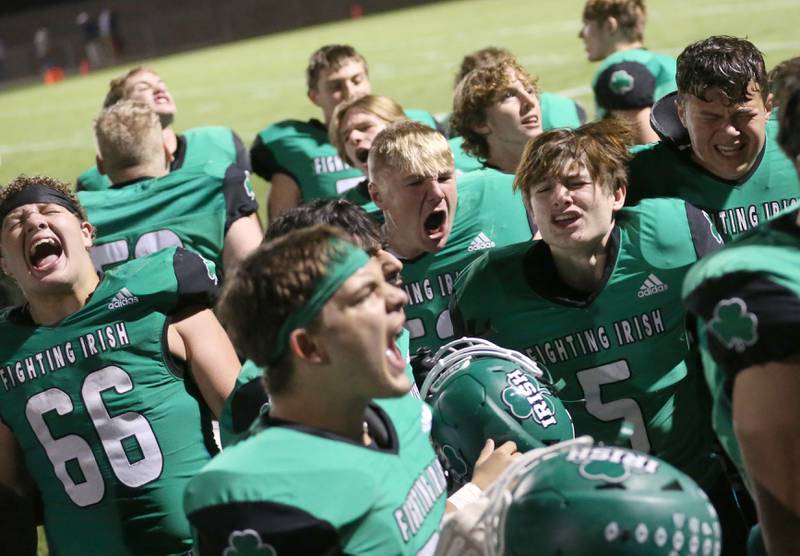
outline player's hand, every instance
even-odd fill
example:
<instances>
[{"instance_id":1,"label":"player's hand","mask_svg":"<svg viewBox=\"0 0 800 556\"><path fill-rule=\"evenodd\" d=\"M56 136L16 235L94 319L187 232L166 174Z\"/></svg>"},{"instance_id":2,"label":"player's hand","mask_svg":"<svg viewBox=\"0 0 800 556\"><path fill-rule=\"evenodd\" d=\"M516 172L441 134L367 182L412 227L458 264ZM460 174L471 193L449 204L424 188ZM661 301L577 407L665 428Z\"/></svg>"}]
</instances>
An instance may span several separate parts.
<instances>
[{"instance_id":1,"label":"player's hand","mask_svg":"<svg viewBox=\"0 0 800 556\"><path fill-rule=\"evenodd\" d=\"M512 462L515 458L521 455L517 450L516 444L512 441L508 441L496 448L493 440L488 438L476 462L471 482L477 486L482 490L486 490L502 473Z\"/></svg>"}]
</instances>

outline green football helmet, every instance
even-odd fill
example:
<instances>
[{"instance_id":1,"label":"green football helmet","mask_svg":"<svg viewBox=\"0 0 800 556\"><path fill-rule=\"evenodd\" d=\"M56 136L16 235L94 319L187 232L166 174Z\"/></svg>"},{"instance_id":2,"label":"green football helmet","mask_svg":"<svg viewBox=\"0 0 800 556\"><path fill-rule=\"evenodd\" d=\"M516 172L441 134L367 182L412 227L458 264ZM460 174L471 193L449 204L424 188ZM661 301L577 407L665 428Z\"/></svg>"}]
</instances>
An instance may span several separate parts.
<instances>
[{"instance_id":1,"label":"green football helmet","mask_svg":"<svg viewBox=\"0 0 800 556\"><path fill-rule=\"evenodd\" d=\"M658 458L626 448L596 445L590 437L582 437L524 455L512 464L486 493L487 502L481 509L480 517L472 527L483 547L479 552L491 556L581 556L720 555L722 548L721 527L715 510L700 487L685 474Z\"/></svg>"},{"instance_id":2,"label":"green football helmet","mask_svg":"<svg viewBox=\"0 0 800 556\"><path fill-rule=\"evenodd\" d=\"M433 417L431 436L438 453L455 486L465 483L471 478L474 465L487 439L492 439L499 445L508 440L514 441L521 452L556 443L575 436L571 417L560 400L546 384L543 370L531 359L518 352L502 348L488 341L476 338L463 338L444 345L434 356L434 366L424 381L421 391L421 397L431 405Z\"/></svg>"}]
</instances>

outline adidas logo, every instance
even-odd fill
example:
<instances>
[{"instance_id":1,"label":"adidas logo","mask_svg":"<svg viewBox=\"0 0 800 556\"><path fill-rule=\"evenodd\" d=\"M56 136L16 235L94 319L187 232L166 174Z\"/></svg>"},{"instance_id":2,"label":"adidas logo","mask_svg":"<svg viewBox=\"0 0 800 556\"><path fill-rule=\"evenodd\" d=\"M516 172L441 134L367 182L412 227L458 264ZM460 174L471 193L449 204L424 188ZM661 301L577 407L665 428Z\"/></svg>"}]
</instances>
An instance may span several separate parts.
<instances>
[{"instance_id":1,"label":"adidas logo","mask_svg":"<svg viewBox=\"0 0 800 556\"><path fill-rule=\"evenodd\" d=\"M481 232L473 239L468 248L468 251L471 252L479 250L487 249L495 247L495 244L485 233Z\"/></svg>"},{"instance_id":2,"label":"adidas logo","mask_svg":"<svg viewBox=\"0 0 800 556\"><path fill-rule=\"evenodd\" d=\"M127 288L122 288L112 299L106 307L110 310L118 309L139 302L139 298L131 293Z\"/></svg>"},{"instance_id":3,"label":"adidas logo","mask_svg":"<svg viewBox=\"0 0 800 556\"><path fill-rule=\"evenodd\" d=\"M666 291L669 286L665 284L652 273L645 279L645 280L637 293L637 297L642 298Z\"/></svg>"}]
</instances>

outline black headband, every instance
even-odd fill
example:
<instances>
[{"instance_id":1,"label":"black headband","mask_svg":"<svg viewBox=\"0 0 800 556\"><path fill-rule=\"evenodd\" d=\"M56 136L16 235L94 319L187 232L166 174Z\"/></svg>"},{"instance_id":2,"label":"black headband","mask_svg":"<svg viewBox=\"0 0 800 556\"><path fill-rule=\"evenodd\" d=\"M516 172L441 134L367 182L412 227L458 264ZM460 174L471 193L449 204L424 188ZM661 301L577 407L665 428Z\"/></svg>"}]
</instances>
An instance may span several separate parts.
<instances>
[{"instance_id":1,"label":"black headband","mask_svg":"<svg viewBox=\"0 0 800 556\"><path fill-rule=\"evenodd\" d=\"M67 209L81 219L81 211L73 200L59 191L46 185L38 184L34 184L6 198L0 205L0 224L9 213L23 205L32 204L57 204Z\"/></svg>"}]
</instances>

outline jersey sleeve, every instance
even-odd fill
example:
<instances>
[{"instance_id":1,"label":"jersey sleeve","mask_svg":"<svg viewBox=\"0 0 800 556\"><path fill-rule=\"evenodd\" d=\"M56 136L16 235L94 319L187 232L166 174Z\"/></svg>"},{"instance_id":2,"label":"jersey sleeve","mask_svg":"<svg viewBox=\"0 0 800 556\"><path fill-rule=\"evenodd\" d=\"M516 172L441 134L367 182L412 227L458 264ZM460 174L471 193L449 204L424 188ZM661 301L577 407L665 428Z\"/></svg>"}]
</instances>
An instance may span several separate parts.
<instances>
[{"instance_id":1,"label":"jersey sleeve","mask_svg":"<svg viewBox=\"0 0 800 556\"><path fill-rule=\"evenodd\" d=\"M687 202L685 206L687 219L692 240L698 260L703 257L720 249L724 244L723 239L717 230L710 216L704 211Z\"/></svg>"},{"instance_id":2,"label":"jersey sleeve","mask_svg":"<svg viewBox=\"0 0 800 556\"><path fill-rule=\"evenodd\" d=\"M193 528L196 543L193 554L201 556L238 555L251 555L310 554L331 556L343 554L343 548L338 532L331 524L295 507L271 502L233 502L202 508L187 514Z\"/></svg>"},{"instance_id":3,"label":"jersey sleeve","mask_svg":"<svg viewBox=\"0 0 800 556\"><path fill-rule=\"evenodd\" d=\"M299 184L299 180L291 172L281 165L275 155L271 146L264 142L259 134L256 138L250 150L250 159L253 172L265 180L270 181L275 173L282 173L290 176Z\"/></svg>"},{"instance_id":4,"label":"jersey sleeve","mask_svg":"<svg viewBox=\"0 0 800 556\"><path fill-rule=\"evenodd\" d=\"M183 308L194 306L212 307L216 298L218 287L218 280L214 263L186 249L177 247L173 256L173 266L177 283L177 302L174 310L179 310Z\"/></svg>"},{"instance_id":5,"label":"jersey sleeve","mask_svg":"<svg viewBox=\"0 0 800 556\"><path fill-rule=\"evenodd\" d=\"M238 219L257 212L259 206L249 178L248 172L241 169L238 165L232 164L227 169L225 173L223 185L223 191L226 208L225 232L227 232L231 225Z\"/></svg>"},{"instance_id":6,"label":"jersey sleeve","mask_svg":"<svg viewBox=\"0 0 800 556\"><path fill-rule=\"evenodd\" d=\"M770 279L770 275L754 272L736 272L705 281L687 297L686 302L690 310L706 322L708 348L713 358L731 378L746 368L786 359L800 354L800 300L796 293Z\"/></svg>"},{"instance_id":7,"label":"jersey sleeve","mask_svg":"<svg viewBox=\"0 0 800 556\"><path fill-rule=\"evenodd\" d=\"M252 171L249 154L242 140L236 132L232 130L231 131L232 138L235 152L235 165L244 172L250 172Z\"/></svg>"}]
</instances>

